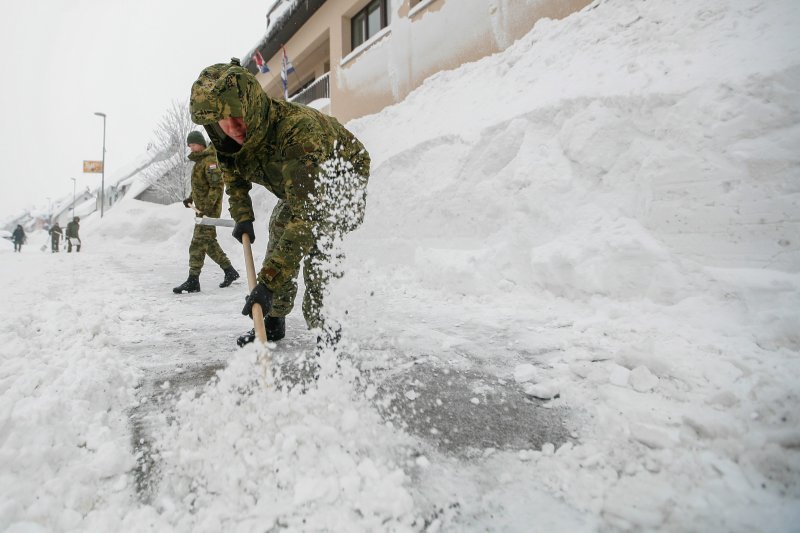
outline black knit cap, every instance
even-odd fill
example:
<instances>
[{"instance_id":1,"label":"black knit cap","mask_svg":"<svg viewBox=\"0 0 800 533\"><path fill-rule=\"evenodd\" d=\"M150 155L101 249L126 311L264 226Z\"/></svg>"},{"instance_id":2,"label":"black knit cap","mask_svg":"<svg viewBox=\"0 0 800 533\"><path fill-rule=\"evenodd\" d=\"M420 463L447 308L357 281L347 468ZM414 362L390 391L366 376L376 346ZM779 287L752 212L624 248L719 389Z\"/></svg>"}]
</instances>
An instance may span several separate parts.
<instances>
[{"instance_id":1,"label":"black knit cap","mask_svg":"<svg viewBox=\"0 0 800 533\"><path fill-rule=\"evenodd\" d=\"M207 146L206 140L203 135L200 131L191 131L187 137L187 144L198 144L203 146Z\"/></svg>"}]
</instances>

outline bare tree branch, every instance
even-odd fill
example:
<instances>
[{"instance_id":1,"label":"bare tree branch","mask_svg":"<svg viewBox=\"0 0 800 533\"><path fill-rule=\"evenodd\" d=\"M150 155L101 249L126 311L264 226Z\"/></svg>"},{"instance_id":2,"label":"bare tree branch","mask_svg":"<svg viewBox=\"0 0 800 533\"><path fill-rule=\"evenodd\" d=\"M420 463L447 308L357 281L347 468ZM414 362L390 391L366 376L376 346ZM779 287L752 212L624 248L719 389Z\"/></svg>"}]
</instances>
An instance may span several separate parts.
<instances>
[{"instance_id":1,"label":"bare tree branch","mask_svg":"<svg viewBox=\"0 0 800 533\"><path fill-rule=\"evenodd\" d=\"M173 101L171 106L162 117L153 133L153 139L148 146L148 150L154 151L159 154L159 160L144 171L145 180L156 193L173 202L181 201L190 195L191 188L190 179L192 164L187 158L186 139L189 133L195 129L190 116L188 102Z\"/></svg>"}]
</instances>

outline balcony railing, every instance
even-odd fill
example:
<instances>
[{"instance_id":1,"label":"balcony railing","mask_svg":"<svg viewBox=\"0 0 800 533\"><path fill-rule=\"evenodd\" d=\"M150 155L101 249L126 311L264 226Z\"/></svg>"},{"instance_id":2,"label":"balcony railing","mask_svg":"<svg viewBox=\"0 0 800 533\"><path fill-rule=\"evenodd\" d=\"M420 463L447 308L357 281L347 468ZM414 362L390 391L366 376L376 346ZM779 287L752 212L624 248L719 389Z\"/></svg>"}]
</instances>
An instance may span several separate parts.
<instances>
[{"instance_id":1,"label":"balcony railing","mask_svg":"<svg viewBox=\"0 0 800 533\"><path fill-rule=\"evenodd\" d=\"M291 102L303 104L308 104L315 100L323 98L330 98L329 73L326 73L297 94L289 98Z\"/></svg>"}]
</instances>

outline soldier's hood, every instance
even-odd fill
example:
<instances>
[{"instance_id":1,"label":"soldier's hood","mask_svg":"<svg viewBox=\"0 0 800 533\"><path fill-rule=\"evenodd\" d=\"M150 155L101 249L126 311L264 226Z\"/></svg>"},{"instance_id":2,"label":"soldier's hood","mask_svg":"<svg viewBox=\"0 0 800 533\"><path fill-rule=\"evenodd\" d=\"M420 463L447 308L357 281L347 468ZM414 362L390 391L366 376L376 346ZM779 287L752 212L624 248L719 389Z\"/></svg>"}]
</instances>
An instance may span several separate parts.
<instances>
[{"instance_id":1,"label":"soldier's hood","mask_svg":"<svg viewBox=\"0 0 800 533\"><path fill-rule=\"evenodd\" d=\"M247 128L246 145L255 140L259 131L265 128L264 119L267 115L269 99L254 76L235 61L229 63L221 63L212 65L204 69L192 86L190 101L190 111L193 122L204 127L218 153L225 155L235 154L243 147L226 135L218 125L219 121L226 118L243 118Z\"/></svg>"}]
</instances>

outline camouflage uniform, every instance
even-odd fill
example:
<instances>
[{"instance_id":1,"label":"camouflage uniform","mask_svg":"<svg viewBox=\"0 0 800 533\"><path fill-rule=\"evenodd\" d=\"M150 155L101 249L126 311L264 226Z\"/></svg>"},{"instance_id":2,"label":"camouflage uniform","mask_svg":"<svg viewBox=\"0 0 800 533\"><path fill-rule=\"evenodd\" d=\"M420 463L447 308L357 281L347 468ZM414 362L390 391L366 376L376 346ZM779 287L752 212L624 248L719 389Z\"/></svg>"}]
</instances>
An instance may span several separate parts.
<instances>
[{"instance_id":1,"label":"camouflage uniform","mask_svg":"<svg viewBox=\"0 0 800 533\"><path fill-rule=\"evenodd\" d=\"M338 269L342 256L337 251L337 244L343 235L359 226L364 215L370 158L362 144L334 118L302 105L269 98L253 76L235 61L230 64L217 64L204 69L193 86L190 105L193 121L205 127L218 153L218 158L223 167L232 218L238 222L255 220L249 191L254 183L264 186L280 199L270 219L268 250L257 279L273 292L273 305L268 315L276 317L284 316L291 311L297 289L296 281L302 261L306 286L303 309L308 327L322 326L322 302L326 284L330 278L340 276ZM225 134L217 124L219 119L242 116L247 127L246 140L241 146Z\"/></svg>"},{"instance_id":2,"label":"camouflage uniform","mask_svg":"<svg viewBox=\"0 0 800 533\"><path fill-rule=\"evenodd\" d=\"M191 179L192 191L192 199L196 208L205 216L216 218L220 216L222 204L223 184L222 172L217 161L216 153L212 145L201 152L188 154L188 158L194 162ZM216 236L216 227L196 225L194 231L189 250L189 275L200 276L206 254L224 270L231 267L231 263L217 241Z\"/></svg>"}]
</instances>

